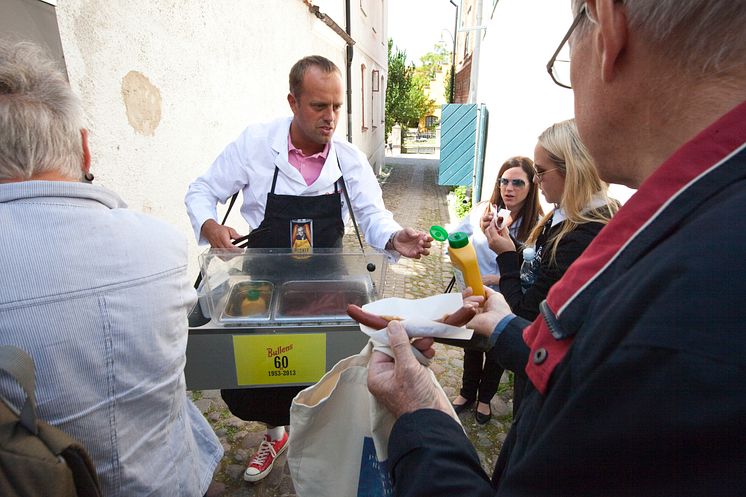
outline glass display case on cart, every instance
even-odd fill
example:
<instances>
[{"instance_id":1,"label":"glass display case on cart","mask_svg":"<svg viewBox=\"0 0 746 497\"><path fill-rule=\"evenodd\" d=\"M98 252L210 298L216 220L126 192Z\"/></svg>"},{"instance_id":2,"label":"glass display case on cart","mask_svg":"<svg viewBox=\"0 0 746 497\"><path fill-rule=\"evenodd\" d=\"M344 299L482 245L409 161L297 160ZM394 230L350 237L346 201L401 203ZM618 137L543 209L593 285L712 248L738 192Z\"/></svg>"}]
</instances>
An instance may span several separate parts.
<instances>
[{"instance_id":1,"label":"glass display case on cart","mask_svg":"<svg viewBox=\"0 0 746 497\"><path fill-rule=\"evenodd\" d=\"M246 388L283 385L302 385L314 383L339 360L357 353L364 347L368 338L346 314L347 304L363 305L378 299L384 284L387 262L383 253L364 254L343 249L314 249L313 253L299 254L286 249L243 249L234 251L210 249L200 256L202 283L198 290L199 300L189 316L189 336L185 372L188 389Z\"/></svg>"}]
</instances>

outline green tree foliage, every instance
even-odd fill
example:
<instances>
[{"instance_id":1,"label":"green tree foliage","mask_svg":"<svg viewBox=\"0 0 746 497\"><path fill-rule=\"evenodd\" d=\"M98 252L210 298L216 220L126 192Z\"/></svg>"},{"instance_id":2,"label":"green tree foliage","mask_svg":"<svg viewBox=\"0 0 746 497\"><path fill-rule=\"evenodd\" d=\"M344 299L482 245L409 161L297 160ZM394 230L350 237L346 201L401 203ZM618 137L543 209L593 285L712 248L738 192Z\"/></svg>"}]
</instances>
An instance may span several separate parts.
<instances>
[{"instance_id":1,"label":"green tree foliage","mask_svg":"<svg viewBox=\"0 0 746 497\"><path fill-rule=\"evenodd\" d=\"M433 51L427 53L420 58L421 63L420 70L431 80L435 78L437 73L444 67L449 67L451 64L451 53L444 41L436 43Z\"/></svg>"},{"instance_id":2,"label":"green tree foliage","mask_svg":"<svg viewBox=\"0 0 746 497\"><path fill-rule=\"evenodd\" d=\"M427 53L420 58L421 66L417 68L417 72L424 75L429 80L433 80L444 67L448 70L445 81L445 101L452 104L450 96L452 63L452 53L448 45L445 41L440 41L434 45L433 51Z\"/></svg>"},{"instance_id":3,"label":"green tree foliage","mask_svg":"<svg viewBox=\"0 0 746 497\"><path fill-rule=\"evenodd\" d=\"M471 193L466 186L457 186L453 189L453 193L455 201L455 209L458 219L462 219L471 209Z\"/></svg>"},{"instance_id":4,"label":"green tree foliage","mask_svg":"<svg viewBox=\"0 0 746 497\"><path fill-rule=\"evenodd\" d=\"M386 92L386 102L385 133L387 138L396 122L405 127L416 127L421 117L425 117L435 104L425 94L424 88L429 82L424 76L418 75L414 64L406 65L406 52L393 45L393 39L388 39L388 78Z\"/></svg>"},{"instance_id":5,"label":"green tree foliage","mask_svg":"<svg viewBox=\"0 0 746 497\"><path fill-rule=\"evenodd\" d=\"M444 91L444 96L447 103L454 103L451 94L452 93L453 77L452 73L453 71L453 67L449 67L448 72L446 77L446 81Z\"/></svg>"}]
</instances>

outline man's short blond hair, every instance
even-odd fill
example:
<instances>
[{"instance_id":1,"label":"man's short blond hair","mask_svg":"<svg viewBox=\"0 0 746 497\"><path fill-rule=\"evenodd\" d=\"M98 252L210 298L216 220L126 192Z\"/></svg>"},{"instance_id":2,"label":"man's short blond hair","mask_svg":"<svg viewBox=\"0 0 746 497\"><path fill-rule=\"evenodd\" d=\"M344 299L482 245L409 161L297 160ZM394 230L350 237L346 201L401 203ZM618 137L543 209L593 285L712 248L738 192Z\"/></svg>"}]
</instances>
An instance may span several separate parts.
<instances>
[{"instance_id":1,"label":"man's short blond hair","mask_svg":"<svg viewBox=\"0 0 746 497\"><path fill-rule=\"evenodd\" d=\"M289 75L289 90L292 95L297 98L301 95L303 79L307 71L311 67L317 67L323 72L327 74L335 72L341 76L341 72L337 65L329 59L319 55L311 55L303 58L296 62L291 69Z\"/></svg>"}]
</instances>

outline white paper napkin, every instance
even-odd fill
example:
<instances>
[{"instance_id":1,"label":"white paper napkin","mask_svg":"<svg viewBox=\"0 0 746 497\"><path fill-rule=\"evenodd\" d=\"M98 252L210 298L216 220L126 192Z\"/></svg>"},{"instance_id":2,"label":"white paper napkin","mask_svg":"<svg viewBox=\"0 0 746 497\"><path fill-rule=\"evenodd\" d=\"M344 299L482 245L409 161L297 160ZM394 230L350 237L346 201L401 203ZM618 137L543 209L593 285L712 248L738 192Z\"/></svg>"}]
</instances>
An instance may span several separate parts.
<instances>
[{"instance_id":1,"label":"white paper napkin","mask_svg":"<svg viewBox=\"0 0 746 497\"><path fill-rule=\"evenodd\" d=\"M451 326L435 321L460 309L464 303L459 293L449 293L436 295L420 299L386 298L362 306L365 311L384 316L394 316L402 318L401 322L409 337L432 337L468 340L472 337L473 330L462 327ZM360 324L360 329L377 342L388 345L388 337L385 330L375 330L367 326Z\"/></svg>"}]
</instances>

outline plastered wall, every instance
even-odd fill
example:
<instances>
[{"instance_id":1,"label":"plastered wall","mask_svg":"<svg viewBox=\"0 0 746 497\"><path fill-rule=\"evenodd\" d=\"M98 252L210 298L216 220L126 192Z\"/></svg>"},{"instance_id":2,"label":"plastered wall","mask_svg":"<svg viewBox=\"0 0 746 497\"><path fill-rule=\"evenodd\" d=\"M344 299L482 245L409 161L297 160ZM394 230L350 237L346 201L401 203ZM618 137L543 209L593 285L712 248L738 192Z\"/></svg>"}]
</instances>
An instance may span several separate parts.
<instances>
[{"instance_id":1,"label":"plastered wall","mask_svg":"<svg viewBox=\"0 0 746 497\"><path fill-rule=\"evenodd\" d=\"M352 130L353 142L366 152L375 172L380 172L384 159L384 126L383 122L385 97L385 83L387 79L387 38L386 34L387 4L382 0L351 0L352 36L356 42L353 48L354 55L352 64L353 94ZM373 82L374 70L377 81L377 91L374 91Z\"/></svg>"}]
</instances>

